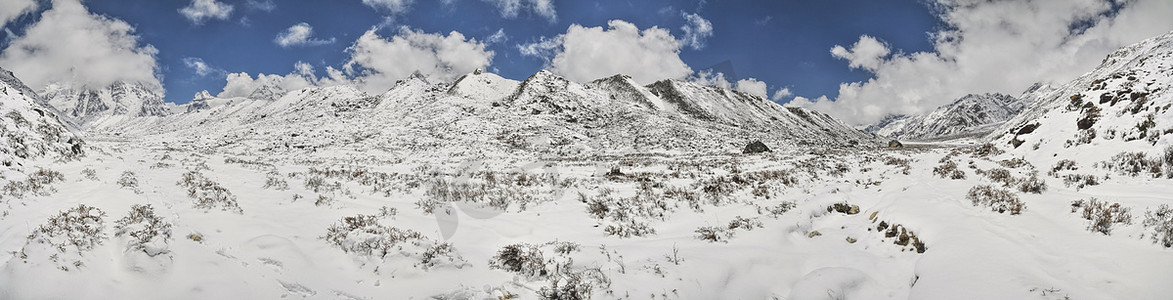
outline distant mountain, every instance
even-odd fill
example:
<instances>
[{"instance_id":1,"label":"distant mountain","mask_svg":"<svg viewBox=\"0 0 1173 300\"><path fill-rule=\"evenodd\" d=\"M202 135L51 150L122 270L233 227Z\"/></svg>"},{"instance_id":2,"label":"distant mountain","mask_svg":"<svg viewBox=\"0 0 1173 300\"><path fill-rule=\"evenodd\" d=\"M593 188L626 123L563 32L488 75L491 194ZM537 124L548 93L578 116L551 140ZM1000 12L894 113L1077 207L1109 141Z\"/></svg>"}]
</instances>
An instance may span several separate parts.
<instances>
[{"instance_id":1,"label":"distant mountain","mask_svg":"<svg viewBox=\"0 0 1173 300\"><path fill-rule=\"evenodd\" d=\"M996 145L1008 148L1014 153L1051 160L1074 159L1081 161L1102 161L1122 152L1149 152L1150 157L1158 157L1165 147L1173 144L1173 95L1170 91L1173 86L1173 31L1118 50L1107 56L1097 68L1068 83L1048 88L1041 88L1029 93L1039 100L989 135L988 139Z\"/></svg>"},{"instance_id":2,"label":"distant mountain","mask_svg":"<svg viewBox=\"0 0 1173 300\"><path fill-rule=\"evenodd\" d=\"M819 112L782 106L750 94L678 80L664 80L645 86L635 83L629 76L619 75L579 84L543 70L520 82L477 70L452 82L432 82L423 75L408 76L382 95L370 95L350 86L317 87L291 91L274 100L206 98L201 94L177 114L155 119L134 118L94 125L90 131L146 136L180 134L219 140L221 144L258 143L254 146L271 151L300 151L335 146L437 155L452 151L482 151L496 153L518 151L570 155L599 151L653 150L699 151L739 151L751 141L761 140L773 148L805 146L866 147L882 146L882 138L860 131Z\"/></svg>"},{"instance_id":3,"label":"distant mountain","mask_svg":"<svg viewBox=\"0 0 1173 300\"><path fill-rule=\"evenodd\" d=\"M877 124L869 126L864 130L883 136L904 140L922 141L984 136L1003 123L1021 112L1029 103L1030 99L1020 99L1005 94L989 93L987 94L971 94L961 97L950 103L926 114L911 116L896 115L887 117Z\"/></svg>"},{"instance_id":4,"label":"distant mountain","mask_svg":"<svg viewBox=\"0 0 1173 300\"><path fill-rule=\"evenodd\" d=\"M87 124L108 116L129 116L133 117L156 116L163 116L171 113L170 106L163 101L163 95L145 84L118 81L109 86L97 89L89 88L77 88L65 83L55 83L49 85L40 93L48 103L59 110L79 124Z\"/></svg>"},{"instance_id":5,"label":"distant mountain","mask_svg":"<svg viewBox=\"0 0 1173 300\"><path fill-rule=\"evenodd\" d=\"M0 170L16 170L21 173L30 160L45 158L69 160L83 154L83 142L60 121L57 115L44 107L36 94L8 71L0 68L0 129ZM0 180L6 176L0 172Z\"/></svg>"}]
</instances>

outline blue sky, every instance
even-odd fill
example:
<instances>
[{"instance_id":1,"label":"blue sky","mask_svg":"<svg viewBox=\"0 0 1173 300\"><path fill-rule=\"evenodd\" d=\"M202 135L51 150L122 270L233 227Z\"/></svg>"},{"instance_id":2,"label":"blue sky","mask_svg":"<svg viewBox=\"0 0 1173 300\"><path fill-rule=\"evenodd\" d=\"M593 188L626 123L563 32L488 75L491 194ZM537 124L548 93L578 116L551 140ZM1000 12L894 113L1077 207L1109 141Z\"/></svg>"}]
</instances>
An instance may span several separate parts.
<instances>
[{"instance_id":1,"label":"blue sky","mask_svg":"<svg viewBox=\"0 0 1173 300\"><path fill-rule=\"evenodd\" d=\"M578 82L624 72L645 80L674 77L750 91L776 101L823 110L853 123L868 123L888 114L925 112L967 93L999 92L1015 95L1035 82L1062 82L1089 70L1114 49L1173 29L1173 0L1138 0L1120 4L1108 0L1044 1L904 0L751 1L481 0L165 0L0 0L1 49L0 66L12 70L27 82L80 81L92 85L108 84L107 78L126 80L159 79L169 102L187 103L195 92L207 89L214 95L239 95L261 81L257 74L276 74L286 87L348 83L363 84L373 93L406 74L403 68L423 68L431 76L443 78L481 66L519 81L545 67ZM274 39L299 25L313 34L283 46ZM702 71L723 63L721 80ZM184 9L202 8L203 17L183 13ZM406 51L401 49L398 37L413 41ZM423 56L400 56L418 50L431 53ZM455 58L444 59L444 51L456 51ZM203 62L204 70L193 68L192 62ZM401 66L401 61L416 61L415 66ZM285 80L295 72L299 80Z\"/></svg>"},{"instance_id":2,"label":"blue sky","mask_svg":"<svg viewBox=\"0 0 1173 300\"><path fill-rule=\"evenodd\" d=\"M501 29L508 38L505 42L488 45L487 49L495 52L490 69L494 68L504 77L520 80L542 69L544 62L541 58L519 55L516 45L567 32L568 25L605 26L609 20L618 19L630 22L641 28L658 26L680 36L685 20L681 13L694 13L712 22L713 32L701 49L680 49L680 58L694 69L703 69L729 60L737 76L757 78L774 88L788 87L797 94L818 95L835 95L840 82L856 81L868 78L867 72L846 68L846 63L831 56L828 51L835 44L851 44L861 33L884 37L896 47L912 51L927 50L931 46L926 35L937 23L926 5L914 0L846 1L712 1L705 3L690 1L554 1L557 20L552 22L542 16L523 12L512 18L504 18L491 3L473 0L461 0L448 4L437 1L415 1L405 13L395 14L365 5L360 1L273 1L272 11L255 8L245 1L222 1L235 7L225 20L212 19L196 25L178 13L189 1L127 0L91 0L84 2L92 12L123 20L134 27L142 42L158 49L158 59L168 102L186 103L195 92L206 89L215 94L224 86L224 76L199 76L182 62L185 57L200 58L209 65L231 72L282 74L291 73L294 62L303 61L316 66L320 74L326 65L338 67L346 62L348 48L356 38L372 27L381 27L379 34L393 35L400 25L431 33L461 32L468 37L484 40ZM334 39L333 43L316 46L284 48L273 42L274 37L283 30L302 21L312 26L314 35L321 39ZM18 36L22 28L37 20L34 14L8 26Z\"/></svg>"}]
</instances>

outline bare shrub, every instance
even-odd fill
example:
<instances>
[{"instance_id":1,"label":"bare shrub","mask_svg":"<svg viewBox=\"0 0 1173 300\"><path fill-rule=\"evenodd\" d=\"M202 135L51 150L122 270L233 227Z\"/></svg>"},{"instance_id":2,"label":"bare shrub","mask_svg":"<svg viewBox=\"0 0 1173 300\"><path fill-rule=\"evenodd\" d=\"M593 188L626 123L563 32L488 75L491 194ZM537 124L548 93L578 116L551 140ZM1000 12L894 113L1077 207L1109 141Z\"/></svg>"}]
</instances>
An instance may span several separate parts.
<instances>
[{"instance_id":1,"label":"bare shrub","mask_svg":"<svg viewBox=\"0 0 1173 300\"><path fill-rule=\"evenodd\" d=\"M1067 159L1064 159L1057 162L1051 169L1048 173L1049 176L1053 176L1057 177L1060 171L1073 170L1078 170L1077 165L1075 161Z\"/></svg>"},{"instance_id":2,"label":"bare shrub","mask_svg":"<svg viewBox=\"0 0 1173 300\"><path fill-rule=\"evenodd\" d=\"M997 183L1001 183L1004 187L1008 187L1014 185L1018 180L1012 176L1009 170L1001 168L996 168L983 172L985 176L992 181Z\"/></svg>"},{"instance_id":3,"label":"bare shrub","mask_svg":"<svg viewBox=\"0 0 1173 300\"><path fill-rule=\"evenodd\" d=\"M99 181L100 179L98 178L95 170L91 168L85 168L87 169L83 169L81 173L86 179L94 181Z\"/></svg>"},{"instance_id":4,"label":"bare shrub","mask_svg":"<svg viewBox=\"0 0 1173 300\"><path fill-rule=\"evenodd\" d=\"M78 206L61 212L57 215L49 218L47 222L41 225L28 235L26 244L19 254L20 258L27 259L30 254L49 252L56 252L47 256L49 260L59 264L58 267L63 270L68 271L70 267L79 268L84 264L80 261L82 254L101 244L106 237L104 230L104 220L106 213L95 207L79 204Z\"/></svg>"},{"instance_id":5,"label":"bare shrub","mask_svg":"<svg viewBox=\"0 0 1173 300\"><path fill-rule=\"evenodd\" d=\"M611 235L624 238L631 237L641 237L655 234L657 231L646 223L633 220L625 222L611 224L604 228L604 231Z\"/></svg>"},{"instance_id":6,"label":"bare shrub","mask_svg":"<svg viewBox=\"0 0 1173 300\"><path fill-rule=\"evenodd\" d=\"M1099 181L1097 177L1093 175L1073 174L1069 174L1063 177L1065 187L1070 187L1074 185L1077 189L1081 189L1087 186L1099 185Z\"/></svg>"},{"instance_id":7,"label":"bare shrub","mask_svg":"<svg viewBox=\"0 0 1173 300\"><path fill-rule=\"evenodd\" d=\"M426 269L438 266L452 266L460 269L468 263L456 252L454 247L446 243L440 243L428 238L417 232L383 225L378 222L379 217L372 215L357 215L344 218L327 228L327 232L323 239L348 253L383 259L387 259L394 255L398 255L418 261L417 267Z\"/></svg>"},{"instance_id":8,"label":"bare shrub","mask_svg":"<svg viewBox=\"0 0 1173 300\"><path fill-rule=\"evenodd\" d=\"M529 244L523 243L508 245L499 250L490 262L490 267L520 274L531 277L543 277L549 274L543 252L537 246Z\"/></svg>"},{"instance_id":9,"label":"bare shrub","mask_svg":"<svg viewBox=\"0 0 1173 300\"><path fill-rule=\"evenodd\" d=\"M933 173L938 176L942 178L947 178L957 180L965 179L966 177L965 172L957 168L957 164L951 160L945 160L938 166L933 169Z\"/></svg>"},{"instance_id":10,"label":"bare shrub","mask_svg":"<svg viewBox=\"0 0 1173 300\"><path fill-rule=\"evenodd\" d=\"M1110 235L1113 224L1131 224L1132 217L1129 208L1123 207L1118 203L1113 203L1109 205L1106 201L1100 201L1096 198L1092 198L1073 201L1071 205L1072 213L1082 210L1081 216L1086 220L1091 221L1087 229L1094 232L1098 232L1106 235Z\"/></svg>"},{"instance_id":11,"label":"bare shrub","mask_svg":"<svg viewBox=\"0 0 1173 300\"><path fill-rule=\"evenodd\" d=\"M1038 177L1037 172L1033 172L1028 178L1021 180L1018 186L1020 192L1027 193L1040 194L1048 189L1045 181Z\"/></svg>"},{"instance_id":12,"label":"bare shrub","mask_svg":"<svg viewBox=\"0 0 1173 300\"><path fill-rule=\"evenodd\" d=\"M156 215L153 208L150 204L143 205L135 204L131 209L129 214L123 218L115 222L115 236L129 236L130 240L127 245L127 248L132 251L141 251L152 257L169 252L168 242L172 236L171 224L166 222L160 217Z\"/></svg>"},{"instance_id":13,"label":"bare shrub","mask_svg":"<svg viewBox=\"0 0 1173 300\"><path fill-rule=\"evenodd\" d=\"M237 202L236 196L219 184L205 177L197 171L189 171L183 175L182 179L176 185L187 188L188 196L194 200L194 207L209 210L218 207L225 211L230 211L238 213L243 213Z\"/></svg>"},{"instance_id":14,"label":"bare shrub","mask_svg":"<svg viewBox=\"0 0 1173 300\"><path fill-rule=\"evenodd\" d=\"M979 185L970 189L967 195L967 199L971 200L974 205L988 207L993 211L1000 213L1004 213L1008 212L1012 215L1016 215L1021 213L1025 206L1012 191L1005 189L999 188L989 185Z\"/></svg>"},{"instance_id":15,"label":"bare shrub","mask_svg":"<svg viewBox=\"0 0 1173 300\"><path fill-rule=\"evenodd\" d=\"M28 174L26 179L22 181L11 181L6 185L0 189L0 194L18 198L22 198L29 194L41 196L47 196L57 191L52 184L66 180L62 173L48 169L39 168L35 171Z\"/></svg>"},{"instance_id":16,"label":"bare shrub","mask_svg":"<svg viewBox=\"0 0 1173 300\"><path fill-rule=\"evenodd\" d=\"M767 214L773 218L777 218L796 207L796 203L787 201L776 205L764 208L765 211L763 213L763 207L758 206L758 214Z\"/></svg>"},{"instance_id":17,"label":"bare shrub","mask_svg":"<svg viewBox=\"0 0 1173 300\"><path fill-rule=\"evenodd\" d=\"M999 155L1005 152L999 149L994 145L990 143L985 143L973 148L973 155L980 157L985 157Z\"/></svg>"},{"instance_id":18,"label":"bare shrub","mask_svg":"<svg viewBox=\"0 0 1173 300\"><path fill-rule=\"evenodd\" d=\"M734 236L735 232L731 229L727 227L705 226L706 227L701 227L695 230L696 236L699 239L711 242L728 242L728 240Z\"/></svg>"},{"instance_id":19,"label":"bare shrub","mask_svg":"<svg viewBox=\"0 0 1173 300\"><path fill-rule=\"evenodd\" d=\"M763 228L763 223L755 218L745 218L740 216L736 216L729 224L727 228L731 230L736 229L752 230L756 228Z\"/></svg>"},{"instance_id":20,"label":"bare shrub","mask_svg":"<svg viewBox=\"0 0 1173 300\"><path fill-rule=\"evenodd\" d=\"M139 189L138 181L135 173L131 171L124 171L117 182L122 188L131 190L141 194L142 193Z\"/></svg>"},{"instance_id":21,"label":"bare shrub","mask_svg":"<svg viewBox=\"0 0 1173 300\"><path fill-rule=\"evenodd\" d=\"M1104 167L1110 170L1115 171L1119 174L1134 177L1147 173L1155 178L1162 176L1161 163L1156 159L1148 159L1143 152L1121 152L1111 158L1103 163Z\"/></svg>"},{"instance_id":22,"label":"bare shrub","mask_svg":"<svg viewBox=\"0 0 1173 300\"><path fill-rule=\"evenodd\" d=\"M1173 247L1173 208L1166 204L1162 204L1154 211L1146 211L1145 218L1142 224L1147 228L1151 228L1152 232L1150 235L1153 242L1162 245L1167 248Z\"/></svg>"},{"instance_id":23,"label":"bare shrub","mask_svg":"<svg viewBox=\"0 0 1173 300\"><path fill-rule=\"evenodd\" d=\"M283 190L289 190L289 186L287 181L283 178L278 175L274 174L266 174L266 181L262 188L268 189Z\"/></svg>"}]
</instances>

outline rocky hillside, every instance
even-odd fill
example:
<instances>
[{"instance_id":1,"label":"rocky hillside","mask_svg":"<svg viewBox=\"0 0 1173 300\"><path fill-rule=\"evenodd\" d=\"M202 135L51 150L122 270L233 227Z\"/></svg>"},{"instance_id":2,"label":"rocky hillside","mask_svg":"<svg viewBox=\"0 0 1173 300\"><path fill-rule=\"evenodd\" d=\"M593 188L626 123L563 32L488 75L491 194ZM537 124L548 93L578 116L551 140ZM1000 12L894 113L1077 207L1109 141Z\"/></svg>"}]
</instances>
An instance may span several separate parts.
<instances>
[{"instance_id":1,"label":"rocky hillside","mask_svg":"<svg viewBox=\"0 0 1173 300\"><path fill-rule=\"evenodd\" d=\"M52 111L43 107L35 93L6 70L0 68L0 121L0 167L1 173L20 172L27 170L31 161L44 158L59 160L70 160L83 154L82 141L67 128ZM2 174L0 181L12 174Z\"/></svg>"},{"instance_id":2,"label":"rocky hillside","mask_svg":"<svg viewBox=\"0 0 1173 300\"><path fill-rule=\"evenodd\" d=\"M938 108L926 114L913 116L890 116L877 124L867 127L866 131L897 139L919 141L952 139L979 136L983 136L1022 111L1030 102L1004 94L970 94L957 99L950 104Z\"/></svg>"},{"instance_id":3,"label":"rocky hillside","mask_svg":"<svg viewBox=\"0 0 1173 300\"><path fill-rule=\"evenodd\" d=\"M144 84L124 82L119 81L107 87L97 89L91 88L76 88L68 84L58 83L48 85L41 94L49 104L62 112L78 124L85 126L107 117L116 116L138 117L157 116L163 116L171 113L170 104L164 102L162 94Z\"/></svg>"},{"instance_id":4,"label":"rocky hillside","mask_svg":"<svg viewBox=\"0 0 1173 300\"><path fill-rule=\"evenodd\" d=\"M1173 93L1169 93L1173 80L1173 33L1168 33L1121 49L1107 56L1099 67L1066 84L1038 93L1040 100L989 136L997 146L1008 148L1012 153L1052 161L1063 159L1088 162L1110 161L1109 166L1118 162L1146 171L1160 170L1157 157L1165 164L1173 163L1173 158L1165 156L1173 142Z\"/></svg>"}]
</instances>

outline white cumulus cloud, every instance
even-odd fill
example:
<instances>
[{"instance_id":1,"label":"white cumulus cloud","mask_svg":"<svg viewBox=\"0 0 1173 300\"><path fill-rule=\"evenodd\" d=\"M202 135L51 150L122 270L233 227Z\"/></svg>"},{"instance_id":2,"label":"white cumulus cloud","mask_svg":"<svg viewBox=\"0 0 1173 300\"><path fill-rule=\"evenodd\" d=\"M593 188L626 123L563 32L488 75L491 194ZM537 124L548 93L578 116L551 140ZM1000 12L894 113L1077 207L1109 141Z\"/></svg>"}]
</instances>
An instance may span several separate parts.
<instances>
[{"instance_id":1,"label":"white cumulus cloud","mask_svg":"<svg viewBox=\"0 0 1173 300\"><path fill-rule=\"evenodd\" d=\"M754 78L750 78L746 79L738 80L736 84L736 90L753 95L759 97L763 99L768 99L767 84Z\"/></svg>"},{"instance_id":2,"label":"white cumulus cloud","mask_svg":"<svg viewBox=\"0 0 1173 300\"><path fill-rule=\"evenodd\" d=\"M793 95L792 91L789 90L789 88L784 88L776 90L771 99L775 101L781 101L788 97L792 96Z\"/></svg>"},{"instance_id":3,"label":"white cumulus cloud","mask_svg":"<svg viewBox=\"0 0 1173 300\"><path fill-rule=\"evenodd\" d=\"M343 68L350 74L363 90L374 93L380 93L394 86L395 81L405 78L413 72L418 71L431 78L446 80L454 78L458 75L469 73L479 68L484 68L490 64L494 53L485 49L486 45L455 31L451 32L447 35L418 31L405 27L401 27L398 34L388 39L380 36L373 30L366 31L349 49L350 59Z\"/></svg>"},{"instance_id":4,"label":"white cumulus cloud","mask_svg":"<svg viewBox=\"0 0 1173 300\"><path fill-rule=\"evenodd\" d=\"M76 0L57 0L52 2L52 8L44 12L38 22L29 26L23 36L15 37L0 55L0 65L14 72L26 83L35 89L43 88L47 84L55 82L69 83L84 87L99 88L105 87L117 81L140 82L161 90L161 86L156 76L158 69L156 58L158 50L151 45L141 45L133 27L121 20L99 15L91 14L81 2Z\"/></svg>"},{"instance_id":5,"label":"white cumulus cloud","mask_svg":"<svg viewBox=\"0 0 1173 300\"><path fill-rule=\"evenodd\" d=\"M235 6L214 0L193 0L189 5L179 9L179 13L193 23L198 25L203 23L210 19L226 20L233 10Z\"/></svg>"},{"instance_id":6,"label":"white cumulus cloud","mask_svg":"<svg viewBox=\"0 0 1173 300\"><path fill-rule=\"evenodd\" d=\"M288 28L277 35L274 40L275 43L282 47L305 46L314 46L334 43L335 39L334 38L326 39L319 39L313 38L313 27L307 23L303 22L302 23L296 24Z\"/></svg>"},{"instance_id":7,"label":"white cumulus cloud","mask_svg":"<svg viewBox=\"0 0 1173 300\"><path fill-rule=\"evenodd\" d=\"M206 63L203 59L195 57L186 57L182 59L183 63L200 77L208 76L221 75L225 73L224 70L210 65Z\"/></svg>"},{"instance_id":8,"label":"white cumulus cloud","mask_svg":"<svg viewBox=\"0 0 1173 300\"><path fill-rule=\"evenodd\" d=\"M27 13L34 11L38 6L36 1L32 0L0 0L0 28L3 28L9 22Z\"/></svg>"},{"instance_id":9,"label":"white cumulus cloud","mask_svg":"<svg viewBox=\"0 0 1173 300\"><path fill-rule=\"evenodd\" d=\"M862 124L872 123L889 114L918 114L934 109L968 93L1000 92L1016 95L1036 82L1064 83L1096 67L1107 54L1119 48L1173 30L1173 1L1159 0L1114 1L1110 0L1034 1L935 0L940 20L948 26L932 34L934 50L930 52L896 53L878 39L864 34L850 49L840 46L831 49L832 55L847 60L850 68L860 68L873 73L874 77L866 81L840 84L838 99L796 97L791 103L824 111L838 117Z\"/></svg>"},{"instance_id":10,"label":"white cumulus cloud","mask_svg":"<svg viewBox=\"0 0 1173 300\"><path fill-rule=\"evenodd\" d=\"M860 68L872 71L876 70L888 55L891 52L888 46L873 37L864 34L849 50L839 45L834 46L830 52L834 57L848 60L850 68Z\"/></svg>"},{"instance_id":11,"label":"white cumulus cloud","mask_svg":"<svg viewBox=\"0 0 1173 300\"><path fill-rule=\"evenodd\" d=\"M523 55L539 56L548 60L546 68L573 81L584 82L620 73L632 76L637 82L648 83L663 79L674 78L684 78L693 72L680 58L679 53L682 44L665 29L654 27L641 30L631 23L621 20L608 21L608 28L598 27L586 27L576 24L570 26L565 34L533 43L517 46Z\"/></svg>"},{"instance_id":12,"label":"white cumulus cloud","mask_svg":"<svg viewBox=\"0 0 1173 300\"><path fill-rule=\"evenodd\" d=\"M684 32L683 41L684 43L694 49L700 49L704 47L706 39L713 35L713 27L710 21L707 20L696 14L682 13L682 14L686 21L685 25L680 28Z\"/></svg>"}]
</instances>

